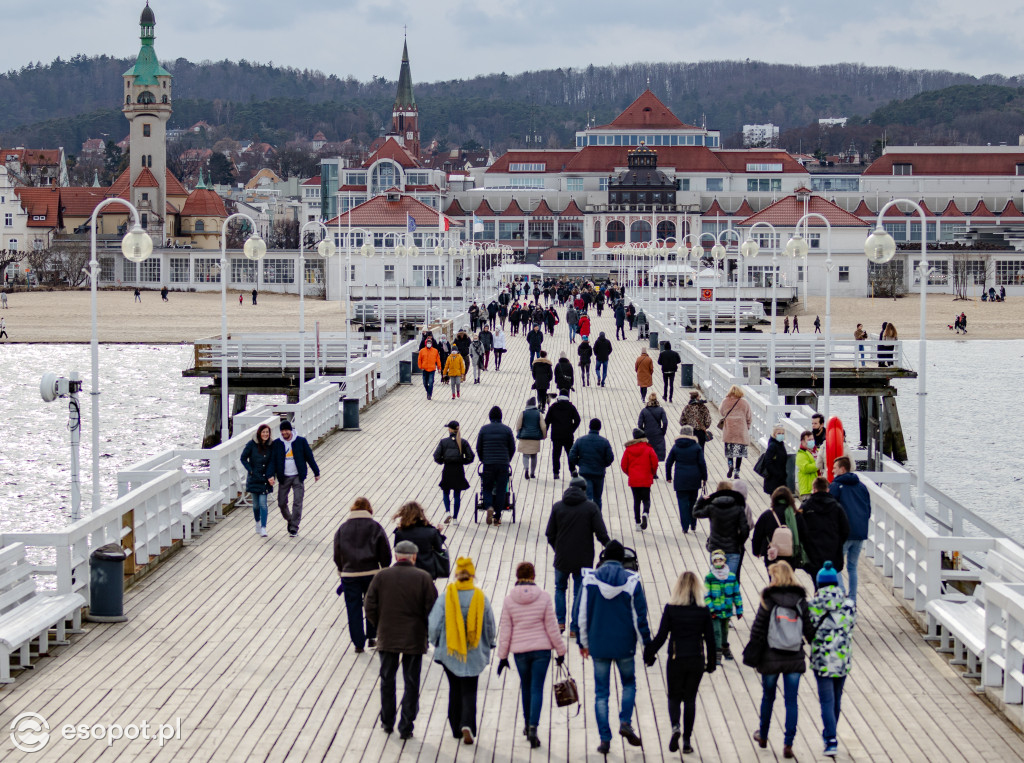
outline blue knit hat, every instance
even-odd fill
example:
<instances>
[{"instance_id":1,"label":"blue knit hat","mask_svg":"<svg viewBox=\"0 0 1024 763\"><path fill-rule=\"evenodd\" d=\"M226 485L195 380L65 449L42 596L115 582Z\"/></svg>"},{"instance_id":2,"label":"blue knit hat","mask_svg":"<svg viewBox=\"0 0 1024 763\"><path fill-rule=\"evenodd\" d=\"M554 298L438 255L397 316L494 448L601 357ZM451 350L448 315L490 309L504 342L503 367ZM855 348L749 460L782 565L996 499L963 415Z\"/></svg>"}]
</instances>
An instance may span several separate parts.
<instances>
[{"instance_id":1,"label":"blue knit hat","mask_svg":"<svg viewBox=\"0 0 1024 763\"><path fill-rule=\"evenodd\" d=\"M839 581L837 571L835 570L831 561L826 561L817 575L817 584L819 588L830 585L838 585Z\"/></svg>"}]
</instances>

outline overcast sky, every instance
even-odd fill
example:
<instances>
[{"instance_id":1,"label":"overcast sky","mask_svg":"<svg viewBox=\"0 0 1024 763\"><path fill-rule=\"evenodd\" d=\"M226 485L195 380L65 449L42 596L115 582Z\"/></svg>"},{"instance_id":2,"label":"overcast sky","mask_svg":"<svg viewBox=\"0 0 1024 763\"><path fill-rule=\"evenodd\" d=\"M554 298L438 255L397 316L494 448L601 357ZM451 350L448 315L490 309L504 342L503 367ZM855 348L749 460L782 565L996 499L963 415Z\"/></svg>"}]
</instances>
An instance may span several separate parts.
<instances>
[{"instance_id":1,"label":"overcast sky","mask_svg":"<svg viewBox=\"0 0 1024 763\"><path fill-rule=\"evenodd\" d=\"M752 59L808 65L845 62L1014 76L1024 70L1024 4L1016 0L991 0L978 4L961 0L861 0L855 3L814 0L733 0L729 3L652 0L634 5L617 0L516 0L512 2L465 0L300 0L297 4L275 0L151 0L157 19L157 52L161 59L247 60L314 69L365 80L376 74L396 79L404 24L408 26L410 53L415 81L434 81L504 71L510 74L528 70L651 61L691 61ZM138 17L145 3L138 0L49 0L41 4L3 0L6 33L0 51L0 70L7 71L34 62L83 53L133 57L138 49Z\"/></svg>"}]
</instances>

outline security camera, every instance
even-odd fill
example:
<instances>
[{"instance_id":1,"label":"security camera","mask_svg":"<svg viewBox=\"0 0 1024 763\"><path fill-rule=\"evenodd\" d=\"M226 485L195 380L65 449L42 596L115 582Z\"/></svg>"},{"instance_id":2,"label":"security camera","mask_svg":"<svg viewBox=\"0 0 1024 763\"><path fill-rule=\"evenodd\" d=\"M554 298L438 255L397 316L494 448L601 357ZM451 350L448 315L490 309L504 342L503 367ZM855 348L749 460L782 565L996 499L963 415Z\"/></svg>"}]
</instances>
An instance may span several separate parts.
<instances>
[{"instance_id":1,"label":"security camera","mask_svg":"<svg viewBox=\"0 0 1024 763\"><path fill-rule=\"evenodd\" d=\"M60 397L66 397L81 391L83 383L79 380L71 380L65 377L60 377L56 373L50 372L43 375L40 384L40 393L44 402L51 402Z\"/></svg>"}]
</instances>

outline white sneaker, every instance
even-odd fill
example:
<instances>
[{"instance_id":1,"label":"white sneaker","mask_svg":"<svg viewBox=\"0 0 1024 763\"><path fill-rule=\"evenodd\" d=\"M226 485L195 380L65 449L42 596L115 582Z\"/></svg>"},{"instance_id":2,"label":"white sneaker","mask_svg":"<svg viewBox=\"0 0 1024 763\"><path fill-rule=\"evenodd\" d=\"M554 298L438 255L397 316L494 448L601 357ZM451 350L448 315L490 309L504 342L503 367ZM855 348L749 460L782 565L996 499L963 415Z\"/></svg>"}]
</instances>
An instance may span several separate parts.
<instances>
[{"instance_id":1,"label":"white sneaker","mask_svg":"<svg viewBox=\"0 0 1024 763\"><path fill-rule=\"evenodd\" d=\"M267 537L268 534L265 526L261 526L259 532L260 536L263 537Z\"/></svg>"},{"instance_id":2,"label":"white sneaker","mask_svg":"<svg viewBox=\"0 0 1024 763\"><path fill-rule=\"evenodd\" d=\"M261 530L261 525L260 523L257 519L255 522L255 530L257 534L258 535L259 535Z\"/></svg>"},{"instance_id":3,"label":"white sneaker","mask_svg":"<svg viewBox=\"0 0 1024 763\"><path fill-rule=\"evenodd\" d=\"M457 517L453 517L451 523L457 525L459 524L459 521Z\"/></svg>"},{"instance_id":4,"label":"white sneaker","mask_svg":"<svg viewBox=\"0 0 1024 763\"><path fill-rule=\"evenodd\" d=\"M642 530L642 526L641 523L636 523L636 529L637 531L641 531Z\"/></svg>"}]
</instances>

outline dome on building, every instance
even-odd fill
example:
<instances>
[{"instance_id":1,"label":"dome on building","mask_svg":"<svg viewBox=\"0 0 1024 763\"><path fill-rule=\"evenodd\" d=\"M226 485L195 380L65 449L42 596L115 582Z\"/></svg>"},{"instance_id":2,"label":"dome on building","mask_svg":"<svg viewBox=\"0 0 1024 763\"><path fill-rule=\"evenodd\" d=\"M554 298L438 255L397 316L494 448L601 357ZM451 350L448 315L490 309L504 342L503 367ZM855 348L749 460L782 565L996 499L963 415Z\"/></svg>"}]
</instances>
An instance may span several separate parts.
<instances>
[{"instance_id":1,"label":"dome on building","mask_svg":"<svg viewBox=\"0 0 1024 763\"><path fill-rule=\"evenodd\" d=\"M140 26L155 26L155 15L153 11L150 7L147 0L146 6L142 12L140 19Z\"/></svg>"}]
</instances>

